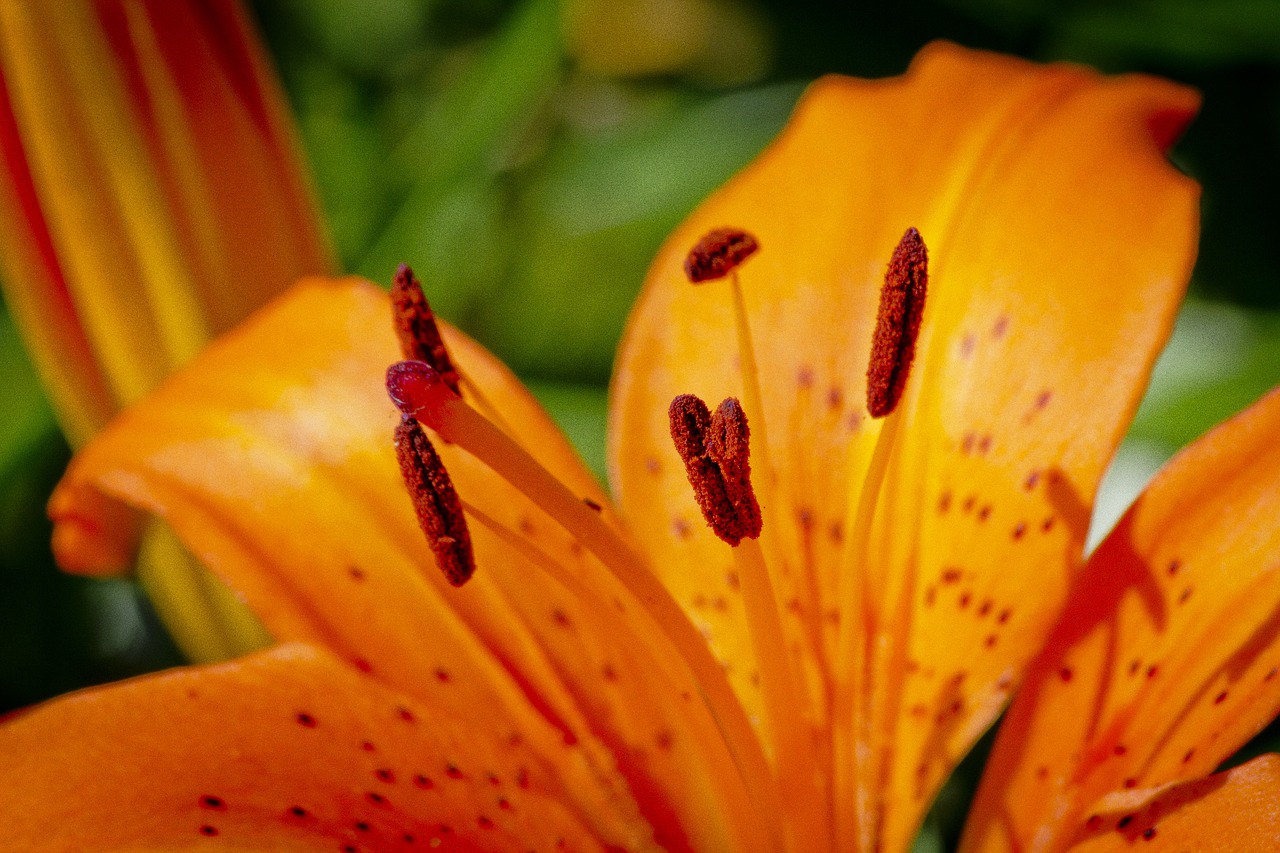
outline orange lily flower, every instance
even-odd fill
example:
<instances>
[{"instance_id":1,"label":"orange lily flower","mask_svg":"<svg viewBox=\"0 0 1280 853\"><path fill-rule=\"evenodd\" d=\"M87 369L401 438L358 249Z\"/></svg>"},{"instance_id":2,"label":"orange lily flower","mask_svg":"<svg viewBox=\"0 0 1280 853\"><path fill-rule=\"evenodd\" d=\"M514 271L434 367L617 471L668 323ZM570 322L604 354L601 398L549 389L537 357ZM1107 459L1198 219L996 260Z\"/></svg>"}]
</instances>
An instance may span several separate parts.
<instances>
[{"instance_id":1,"label":"orange lily flower","mask_svg":"<svg viewBox=\"0 0 1280 853\"><path fill-rule=\"evenodd\" d=\"M94 3L7 3L0 7L0 231L4 294L70 443L81 446L123 407L140 399L204 346L304 275L330 272L335 266L298 156L289 112L251 23L238 3L102 0ZM142 544L139 577L187 654L196 661L217 659L261 645L261 630L228 592L189 561L165 530L154 526ZM132 569L138 537L118 537L117 549L95 553L93 562L65 568L98 575ZM110 515L116 529L139 525L138 520L116 505Z\"/></svg>"},{"instance_id":2,"label":"orange lily flower","mask_svg":"<svg viewBox=\"0 0 1280 853\"><path fill-rule=\"evenodd\" d=\"M281 646L236 662L175 671L54 701L0 727L0 814L16 848L366 850L906 850L936 789L1028 674L993 754L966 840L969 850L1118 850L1151 840L1163 849L1270 850L1280 830L1280 761L1272 756L1205 778L1280 709L1279 449L1280 395L1272 394L1174 460L1087 563L1081 557L1093 494L1167 333L1195 256L1197 187L1163 158L1198 103L1194 92L1148 77L1103 78L1075 66L1039 66L937 43L901 78L875 82L830 78L814 84L779 140L680 227L657 258L619 353L610 408L612 505L537 404L496 359L452 328L441 329L462 393L446 390L439 367L398 366L389 383L400 405L431 429L469 529L429 543L446 551L469 536L477 571L461 589L449 584L420 533L389 438L402 418L385 399L380 376L400 355L383 292L361 281L306 281L215 344L146 401L128 411L78 456L59 489L56 521L93 532L61 543L83 552L113 548L111 528L92 523L103 494L156 514L248 601ZM732 447L719 472L745 478L744 410L762 529L746 524L735 548L703 528L687 474L703 436L695 404L673 450L667 406L681 394L744 400L713 415ZM887 418L866 415L867 358L890 254L890 284L929 280L913 365ZM683 268L691 245L726 225L703 260L750 256L726 283L690 287Z\"/></svg>"}]
</instances>

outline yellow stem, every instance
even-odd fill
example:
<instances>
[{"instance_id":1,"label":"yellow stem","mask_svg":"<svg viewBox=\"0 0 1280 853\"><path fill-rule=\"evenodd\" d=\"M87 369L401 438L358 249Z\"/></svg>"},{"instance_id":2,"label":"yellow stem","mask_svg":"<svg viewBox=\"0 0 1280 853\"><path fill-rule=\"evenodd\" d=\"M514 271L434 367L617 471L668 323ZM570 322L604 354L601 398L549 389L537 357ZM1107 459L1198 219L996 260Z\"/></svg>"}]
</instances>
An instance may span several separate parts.
<instances>
[{"instance_id":1,"label":"yellow stem","mask_svg":"<svg viewBox=\"0 0 1280 853\"><path fill-rule=\"evenodd\" d=\"M733 300L734 314L743 381L744 408L755 440L751 442L751 448L758 458L757 470L763 470L766 482L762 491L767 494L772 492L773 469L770 463L765 415L761 395L758 368L744 298L737 271L730 274L730 284Z\"/></svg>"},{"instance_id":2,"label":"yellow stem","mask_svg":"<svg viewBox=\"0 0 1280 853\"><path fill-rule=\"evenodd\" d=\"M732 551L741 583L749 632L756 661L768 730L773 747L778 789L782 793L783 817L789 849L811 851L823 850L830 831L823 819L824 805L815 795L814 760L808 719L803 695L792 668L763 551L755 539L745 539Z\"/></svg>"},{"instance_id":3,"label":"yellow stem","mask_svg":"<svg viewBox=\"0 0 1280 853\"><path fill-rule=\"evenodd\" d=\"M873 850L875 829L871 768L874 760L871 735L873 641L878 632L875 615L877 611L868 582L868 552L871 532L894 446L901 417L899 409L884 419L856 503L851 505L839 579L839 600L842 616L837 645L833 718L836 759L835 788L838 839L851 850ZM850 470L857 470L851 458Z\"/></svg>"}]
</instances>

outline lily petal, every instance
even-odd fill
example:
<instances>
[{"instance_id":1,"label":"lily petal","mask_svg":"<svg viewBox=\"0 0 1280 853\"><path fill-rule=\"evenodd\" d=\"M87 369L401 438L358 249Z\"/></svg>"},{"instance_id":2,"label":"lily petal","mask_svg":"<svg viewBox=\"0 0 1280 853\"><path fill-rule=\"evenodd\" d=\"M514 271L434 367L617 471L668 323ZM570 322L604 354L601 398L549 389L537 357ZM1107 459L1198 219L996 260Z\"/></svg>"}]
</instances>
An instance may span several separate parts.
<instances>
[{"instance_id":1,"label":"lily petal","mask_svg":"<svg viewBox=\"0 0 1280 853\"><path fill-rule=\"evenodd\" d=\"M333 264L297 156L287 111L244 12L236 3L204 4L149 1L128 3L6 5L0 13L0 78L3 84L3 170L0 174L0 228L6 248L5 292L73 444L81 444L120 406L139 398L171 370L191 357L210 337L230 327L301 275L327 271Z\"/></svg>"},{"instance_id":2,"label":"lily petal","mask_svg":"<svg viewBox=\"0 0 1280 853\"><path fill-rule=\"evenodd\" d=\"M1197 851L1201 853L1271 853L1280 837L1280 756L1266 754L1240 767L1200 780L1175 784L1154 791L1126 792L1098 803L1099 811L1087 819L1077 837L1083 839L1069 848L1070 853L1129 853L1144 842L1158 842L1159 849Z\"/></svg>"},{"instance_id":3,"label":"lily petal","mask_svg":"<svg viewBox=\"0 0 1280 853\"><path fill-rule=\"evenodd\" d=\"M162 516L188 548L243 597L274 637L323 645L372 677L460 717L471 716L478 731L497 738L516 734L544 754L563 755L559 768L583 815L616 813L632 799L670 849L754 849L742 786L689 677L671 663L660 629L632 619L640 610L622 588L599 587L607 573L530 500L454 445L438 448L470 517L479 570L467 586L456 590L443 579L419 531L391 449L397 414L381 385L385 366L399 359L386 293L366 283L309 281L218 341L145 401L126 412L77 456L54 497L55 541L90 553L112 547L109 526L97 523L102 493ZM509 372L477 345L447 326L441 330L476 406L494 411L506 429L564 483L613 517L604 495L553 423ZM577 590L594 584L595 598L582 599Z\"/></svg>"},{"instance_id":4,"label":"lily petal","mask_svg":"<svg viewBox=\"0 0 1280 853\"><path fill-rule=\"evenodd\" d=\"M1072 65L1043 66L937 43L924 50L903 78L871 82L827 77L810 88L785 132L760 158L695 212L663 247L628 326L614 376L610 473L623 513L653 550L665 581L709 636L749 711L761 707L730 553L704 528L659 414L676 394L692 393L711 401L744 394L730 296L687 284L684 256L703 234L720 227L743 228L758 238L760 250L739 272L759 366L764 415L772 470L761 473L765 545L796 666L810 675L809 716L817 737L831 737L831 694L851 673L837 663L837 625L878 654L861 689L875 717L856 720L860 752L874 756L854 783L863 787L859 824L886 849L904 848L938 784L997 713L1056 616L1076 572L1093 492L1166 336L1194 260L1198 190L1163 157L1199 101L1192 91L1140 75L1108 79ZM868 540L855 543L849 522L880 427L863 416L866 362L884 267L901 234L914 225L929 248L930 286L914 373L904 399L898 443ZM841 573L849 562L869 594L866 612L840 599Z\"/></svg>"},{"instance_id":5,"label":"lily petal","mask_svg":"<svg viewBox=\"0 0 1280 853\"><path fill-rule=\"evenodd\" d=\"M548 759L529 744L478 735L472 720L379 686L321 650L291 644L232 663L175 671L58 699L1 728L0 808L6 816L6 845L15 850L187 850L206 845L246 850L365 850L372 846L422 844L441 850L610 849L651 849L646 838L623 835L602 836L562 807L558 780L541 772Z\"/></svg>"},{"instance_id":6,"label":"lily petal","mask_svg":"<svg viewBox=\"0 0 1280 853\"><path fill-rule=\"evenodd\" d=\"M1280 509L1274 486L1280 474L1280 392L1274 392L1209 434L1172 461L1096 551L1077 584L1068 607L1003 723L971 816L967 850L1044 850L1061 841L1090 804L1109 791L1151 787L1206 775L1269 722L1280 708Z\"/></svg>"}]
</instances>

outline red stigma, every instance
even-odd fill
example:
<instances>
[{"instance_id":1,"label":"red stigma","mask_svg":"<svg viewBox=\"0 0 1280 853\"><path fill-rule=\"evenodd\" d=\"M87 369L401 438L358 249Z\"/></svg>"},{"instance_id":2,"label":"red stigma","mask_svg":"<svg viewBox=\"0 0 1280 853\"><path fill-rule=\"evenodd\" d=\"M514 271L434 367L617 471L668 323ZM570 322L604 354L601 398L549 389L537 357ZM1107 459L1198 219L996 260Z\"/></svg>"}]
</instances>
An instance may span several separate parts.
<instances>
[{"instance_id":1,"label":"red stigma","mask_svg":"<svg viewBox=\"0 0 1280 853\"><path fill-rule=\"evenodd\" d=\"M404 416L422 419L420 415L439 405L447 391L441 374L428 364L421 361L401 361L391 365L386 372L386 387L391 400Z\"/></svg>"}]
</instances>

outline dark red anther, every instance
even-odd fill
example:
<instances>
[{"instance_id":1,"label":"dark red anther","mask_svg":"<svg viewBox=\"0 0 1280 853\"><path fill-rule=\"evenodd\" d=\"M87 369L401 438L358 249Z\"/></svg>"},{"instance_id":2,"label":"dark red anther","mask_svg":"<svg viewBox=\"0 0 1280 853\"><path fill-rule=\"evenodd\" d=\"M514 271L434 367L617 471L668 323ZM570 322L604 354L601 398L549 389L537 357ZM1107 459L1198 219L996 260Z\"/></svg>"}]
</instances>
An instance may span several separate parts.
<instances>
[{"instance_id":1,"label":"dark red anther","mask_svg":"<svg viewBox=\"0 0 1280 853\"><path fill-rule=\"evenodd\" d=\"M704 235L690 251L685 261L685 272L690 281L695 284L722 278L734 270L759 249L759 244L755 237L744 230L735 228L719 228L711 231Z\"/></svg>"},{"instance_id":2,"label":"dark red anther","mask_svg":"<svg viewBox=\"0 0 1280 853\"><path fill-rule=\"evenodd\" d=\"M759 505L751 482L750 451L750 431L744 410L736 398L726 398L712 415L706 443L708 456L719 468L727 496L734 509L741 531L740 538L758 538L762 527L762 518Z\"/></svg>"},{"instance_id":3,"label":"dark red anther","mask_svg":"<svg viewBox=\"0 0 1280 853\"><path fill-rule=\"evenodd\" d=\"M469 533L461 504L447 472L419 422L411 417L405 416L395 431L395 447L401 471L421 528L433 552L438 566L452 585L461 586L473 574L475 566Z\"/></svg>"},{"instance_id":4,"label":"dark red anther","mask_svg":"<svg viewBox=\"0 0 1280 853\"><path fill-rule=\"evenodd\" d=\"M891 256L883 285L867 374L867 409L872 417L885 417L893 411L902 396L913 359L926 297L928 277L927 249L918 231L913 227L906 231Z\"/></svg>"},{"instance_id":5,"label":"dark red anther","mask_svg":"<svg viewBox=\"0 0 1280 853\"><path fill-rule=\"evenodd\" d=\"M393 321L404 359L425 362L438 372L445 383L454 393L459 393L459 376L450 358L436 323L434 314L414 273L407 265L401 264L397 269L390 292L393 311Z\"/></svg>"},{"instance_id":6,"label":"dark red anther","mask_svg":"<svg viewBox=\"0 0 1280 853\"><path fill-rule=\"evenodd\" d=\"M750 482L749 431L744 413L735 398L726 399L713 415L702 400L694 395L686 394L675 397L669 408L670 432L677 451L685 465L687 474L697 502L708 524L716 535L732 546L737 546L743 538L758 538L762 527L761 513Z\"/></svg>"}]
</instances>

